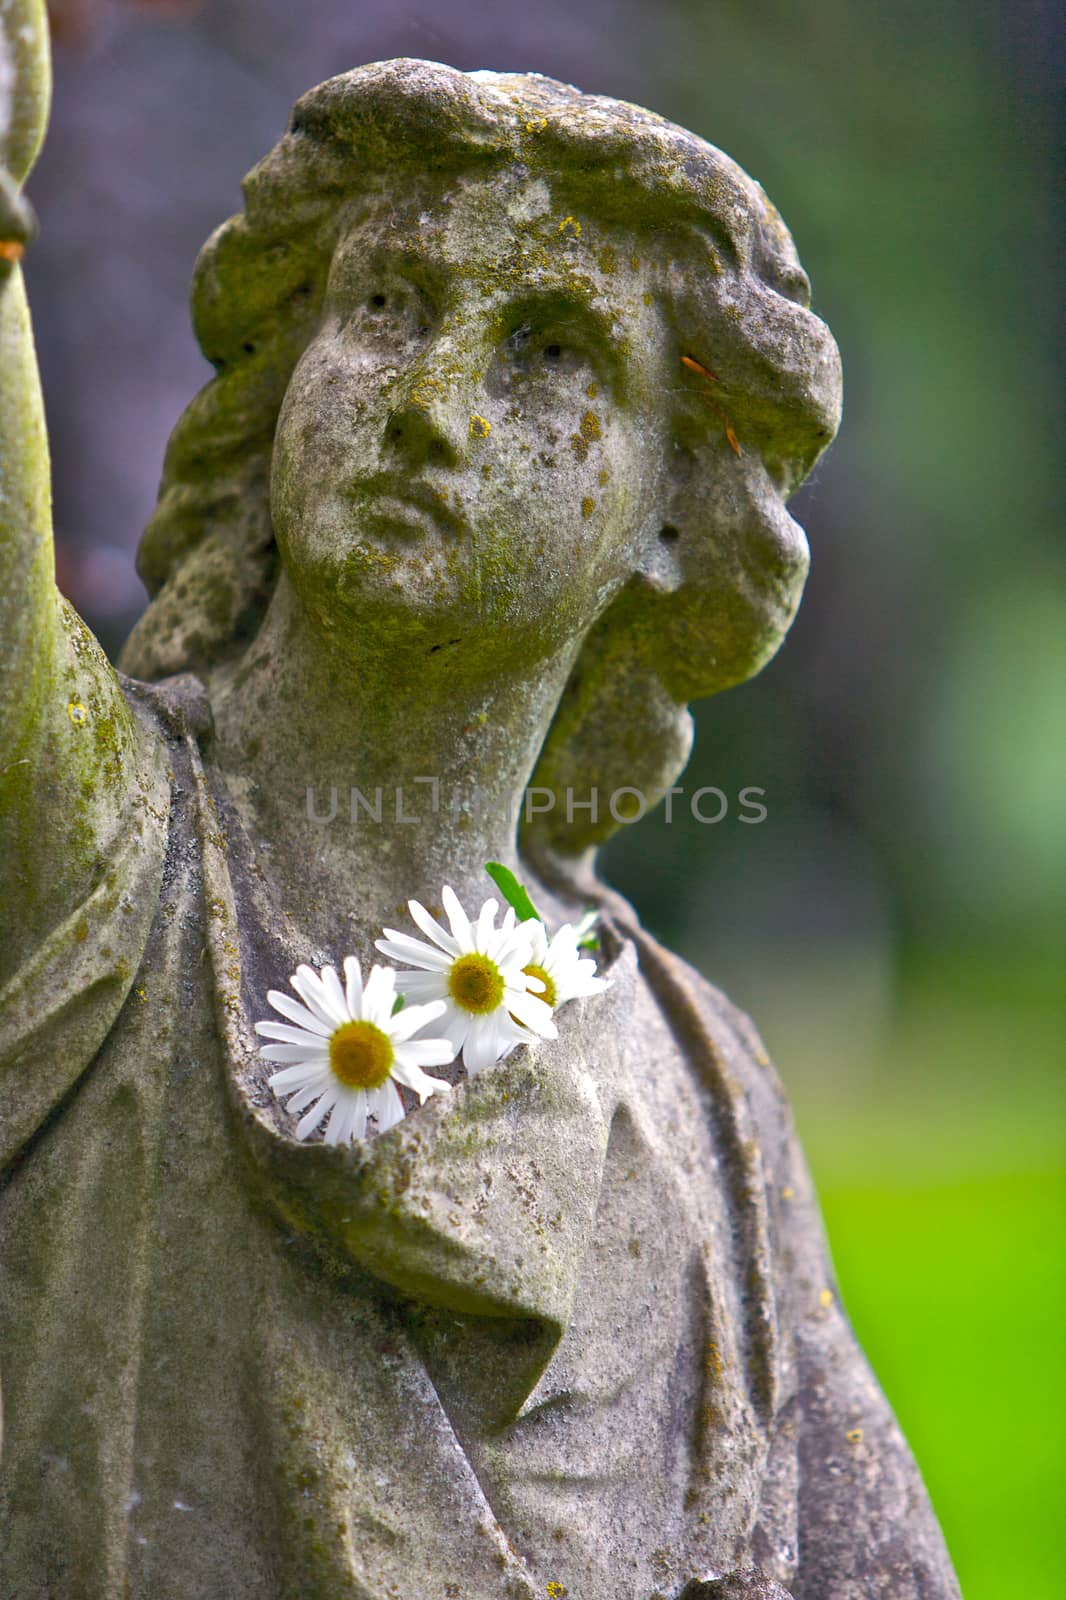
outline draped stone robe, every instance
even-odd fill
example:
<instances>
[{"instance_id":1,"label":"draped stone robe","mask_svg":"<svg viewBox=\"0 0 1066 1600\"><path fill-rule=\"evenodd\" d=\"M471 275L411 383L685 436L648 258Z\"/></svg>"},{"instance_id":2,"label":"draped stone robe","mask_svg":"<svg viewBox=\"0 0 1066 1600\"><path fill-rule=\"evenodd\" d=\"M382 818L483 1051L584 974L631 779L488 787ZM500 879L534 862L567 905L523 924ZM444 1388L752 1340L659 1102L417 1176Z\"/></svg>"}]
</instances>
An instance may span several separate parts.
<instances>
[{"instance_id":1,"label":"draped stone robe","mask_svg":"<svg viewBox=\"0 0 1066 1600\"><path fill-rule=\"evenodd\" d=\"M801 1600L939 1600L959 1593L915 1466L847 1325L833 1286L815 1206L778 1082L747 1020L619 910L603 934L611 991L566 1005L557 1042L522 1050L370 1142L342 1149L296 1142L259 1061L251 1025L302 954L285 947L267 885L197 744L197 686L184 679L153 689L125 684L156 773L129 832L92 892L0 996L0 1363L5 1418L0 1473L0 1595L25 1600L489 1600L568 1594L574 1600L645 1600L753 1567ZM770 1593L755 1572L727 1592Z\"/></svg>"}]
</instances>

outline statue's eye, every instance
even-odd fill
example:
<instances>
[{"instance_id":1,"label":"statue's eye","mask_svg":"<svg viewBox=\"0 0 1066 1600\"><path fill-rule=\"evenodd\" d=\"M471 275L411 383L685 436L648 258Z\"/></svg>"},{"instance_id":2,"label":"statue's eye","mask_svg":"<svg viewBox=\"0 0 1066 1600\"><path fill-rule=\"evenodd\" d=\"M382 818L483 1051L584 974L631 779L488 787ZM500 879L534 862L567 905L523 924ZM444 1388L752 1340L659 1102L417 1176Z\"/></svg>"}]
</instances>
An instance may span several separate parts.
<instances>
[{"instance_id":1,"label":"statue's eye","mask_svg":"<svg viewBox=\"0 0 1066 1600\"><path fill-rule=\"evenodd\" d=\"M563 352L563 347L557 343L551 343L544 347L543 353L544 359L551 362L555 362L561 359Z\"/></svg>"},{"instance_id":2,"label":"statue's eye","mask_svg":"<svg viewBox=\"0 0 1066 1600\"><path fill-rule=\"evenodd\" d=\"M371 309L377 311L381 311L385 309L388 303L385 294L379 292L374 294L370 297L369 304Z\"/></svg>"}]
</instances>

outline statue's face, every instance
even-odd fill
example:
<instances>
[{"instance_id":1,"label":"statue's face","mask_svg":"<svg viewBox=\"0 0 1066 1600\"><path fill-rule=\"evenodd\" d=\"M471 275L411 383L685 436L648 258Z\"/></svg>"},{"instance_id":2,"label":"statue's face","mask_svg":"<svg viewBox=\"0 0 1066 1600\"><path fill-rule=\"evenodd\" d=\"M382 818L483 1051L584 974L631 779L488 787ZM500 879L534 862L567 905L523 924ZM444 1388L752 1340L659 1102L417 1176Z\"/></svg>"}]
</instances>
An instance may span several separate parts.
<instances>
[{"instance_id":1,"label":"statue's face","mask_svg":"<svg viewBox=\"0 0 1066 1600\"><path fill-rule=\"evenodd\" d=\"M343 233L334 256L321 325L293 374L277 428L272 485L273 520L287 573L314 618L341 640L350 627L364 640L391 637L417 649L497 649L504 633L521 655L537 656L580 636L640 563L642 550L657 537L668 453L666 393L677 376L670 363L666 329L646 288L632 243L567 216L543 183L520 171L513 176L412 191L410 183L372 205Z\"/></svg>"}]
</instances>

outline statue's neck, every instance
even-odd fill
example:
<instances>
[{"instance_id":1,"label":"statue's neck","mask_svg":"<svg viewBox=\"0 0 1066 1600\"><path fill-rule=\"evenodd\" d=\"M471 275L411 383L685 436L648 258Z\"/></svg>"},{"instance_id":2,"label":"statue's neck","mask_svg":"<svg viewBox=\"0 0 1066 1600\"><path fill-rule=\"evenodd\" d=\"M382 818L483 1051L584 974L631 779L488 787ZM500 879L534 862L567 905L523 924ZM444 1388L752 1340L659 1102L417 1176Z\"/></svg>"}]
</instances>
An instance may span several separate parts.
<instances>
[{"instance_id":1,"label":"statue's neck","mask_svg":"<svg viewBox=\"0 0 1066 1600\"><path fill-rule=\"evenodd\" d=\"M339 650L311 622L283 578L259 636L236 672L218 676L210 686L216 729L214 754L273 888L308 937L329 945L343 923L357 938L398 916L408 897L437 905L446 882L474 909L493 891L483 866L497 859L517 870L516 835L524 793L571 665L570 656L543 663L537 674L511 674L502 658L489 683L466 677L458 645L455 660L440 654Z\"/></svg>"}]
</instances>

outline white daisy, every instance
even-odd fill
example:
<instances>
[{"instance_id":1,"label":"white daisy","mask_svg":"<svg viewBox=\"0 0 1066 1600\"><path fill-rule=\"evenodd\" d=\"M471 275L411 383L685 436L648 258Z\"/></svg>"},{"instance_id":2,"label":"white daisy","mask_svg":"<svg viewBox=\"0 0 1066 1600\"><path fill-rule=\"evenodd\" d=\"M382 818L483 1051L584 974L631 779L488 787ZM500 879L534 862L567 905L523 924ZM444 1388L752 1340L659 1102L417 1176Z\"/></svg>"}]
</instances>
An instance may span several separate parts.
<instances>
[{"instance_id":1,"label":"white daisy","mask_svg":"<svg viewBox=\"0 0 1066 1600\"><path fill-rule=\"evenodd\" d=\"M417 900L408 902L412 917L431 944L387 927L375 947L391 958L421 970L400 972L397 982L404 995L417 1002L442 1001L445 1009L440 1031L462 1055L470 1076L503 1057L516 1043L531 1042L532 1036L554 1039L557 1035L549 1007L529 989L539 986L524 973L532 955L532 936L528 922L516 926L515 912L509 907L499 929L494 925L499 903L493 899L485 901L473 926L454 892L446 886L441 894L452 932L444 930Z\"/></svg>"},{"instance_id":2,"label":"white daisy","mask_svg":"<svg viewBox=\"0 0 1066 1600\"><path fill-rule=\"evenodd\" d=\"M594 960L578 950L578 928L566 922L549 937L543 922L526 923L522 927L530 928L532 949L524 969L527 980L537 985L539 998L554 1011L580 995L598 995L611 986L610 978L596 978Z\"/></svg>"},{"instance_id":3,"label":"white daisy","mask_svg":"<svg viewBox=\"0 0 1066 1600\"><path fill-rule=\"evenodd\" d=\"M532 980L538 985L537 994L553 1011L571 999L601 992L610 986L610 980L596 977L596 962L581 953L578 943L581 926L563 925L550 938L543 923L539 921L522 924L531 931L531 956L524 968L528 980Z\"/></svg>"},{"instance_id":4,"label":"white daisy","mask_svg":"<svg viewBox=\"0 0 1066 1600\"><path fill-rule=\"evenodd\" d=\"M425 1066L442 1066L455 1058L455 1047L443 1038L411 1038L445 1012L443 1003L407 1007L394 1015L396 972L375 964L364 988L359 961L350 956L344 960L345 987L330 965L317 974L310 966L300 965L289 981L304 1004L277 990L268 991L267 1000L288 1022L262 1021L255 1024L256 1032L275 1042L259 1047L265 1060L287 1064L269 1078L269 1085L293 1113L309 1108L296 1127L296 1138L305 1140L329 1114L324 1142L335 1145L364 1137L368 1115L375 1117L379 1133L386 1131L405 1116L397 1081L414 1091L422 1104L430 1094L449 1091L451 1085L420 1070Z\"/></svg>"}]
</instances>

